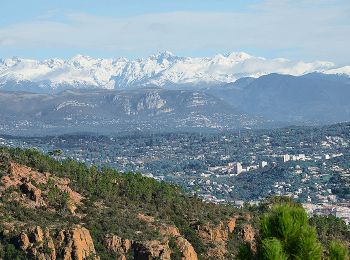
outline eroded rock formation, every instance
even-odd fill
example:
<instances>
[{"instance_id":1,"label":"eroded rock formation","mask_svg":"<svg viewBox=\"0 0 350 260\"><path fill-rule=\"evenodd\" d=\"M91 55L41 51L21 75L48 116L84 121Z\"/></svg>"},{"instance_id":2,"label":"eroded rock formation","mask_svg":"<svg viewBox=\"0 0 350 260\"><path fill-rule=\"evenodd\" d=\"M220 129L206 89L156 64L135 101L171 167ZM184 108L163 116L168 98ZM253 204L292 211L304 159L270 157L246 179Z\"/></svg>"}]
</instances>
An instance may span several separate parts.
<instances>
[{"instance_id":1,"label":"eroded rock formation","mask_svg":"<svg viewBox=\"0 0 350 260\"><path fill-rule=\"evenodd\" d=\"M199 237L203 240L205 245L210 246L208 249L208 254L209 258L215 257L217 259L224 259L227 252L227 244L230 234L234 231L236 224L237 217L233 217L225 221L220 221L218 225L213 225L209 223L205 223L204 225L199 225L197 228L197 233Z\"/></svg>"},{"instance_id":2,"label":"eroded rock formation","mask_svg":"<svg viewBox=\"0 0 350 260\"><path fill-rule=\"evenodd\" d=\"M44 231L39 226L31 228L21 233L18 237L18 243L20 248L25 251L28 257L34 259L46 259L53 260L57 259L72 260L83 260L88 258L93 259L98 259L90 233L86 228L85 228L78 225L66 230L63 229L58 231L46 229Z\"/></svg>"}]
</instances>

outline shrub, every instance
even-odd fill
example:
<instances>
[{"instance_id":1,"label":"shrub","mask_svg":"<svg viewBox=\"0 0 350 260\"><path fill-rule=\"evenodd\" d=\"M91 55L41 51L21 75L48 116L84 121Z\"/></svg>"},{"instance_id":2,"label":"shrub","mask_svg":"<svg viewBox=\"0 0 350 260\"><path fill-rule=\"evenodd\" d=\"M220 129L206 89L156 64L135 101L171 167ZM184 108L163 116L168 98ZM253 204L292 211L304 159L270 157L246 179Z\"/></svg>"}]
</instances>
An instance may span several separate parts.
<instances>
[{"instance_id":1,"label":"shrub","mask_svg":"<svg viewBox=\"0 0 350 260\"><path fill-rule=\"evenodd\" d=\"M275 238L270 238L272 239L264 239L262 242L262 254L264 259L279 260L284 260L288 259L288 258L283 249L282 242ZM249 258L244 258L247 259Z\"/></svg>"},{"instance_id":2,"label":"shrub","mask_svg":"<svg viewBox=\"0 0 350 260\"><path fill-rule=\"evenodd\" d=\"M337 241L333 241L330 243L329 254L329 260L348 260L349 258L348 251L347 247L342 244L341 242Z\"/></svg>"},{"instance_id":3,"label":"shrub","mask_svg":"<svg viewBox=\"0 0 350 260\"><path fill-rule=\"evenodd\" d=\"M1 175L10 173L10 155L6 152L0 151L0 178L1 176Z\"/></svg>"},{"instance_id":4,"label":"shrub","mask_svg":"<svg viewBox=\"0 0 350 260\"><path fill-rule=\"evenodd\" d=\"M252 252L249 244L248 243L244 243L240 245L238 250L237 259L242 260L252 259L253 257L253 252Z\"/></svg>"},{"instance_id":5,"label":"shrub","mask_svg":"<svg viewBox=\"0 0 350 260\"><path fill-rule=\"evenodd\" d=\"M18 249L12 244L7 244L4 248L2 253L3 255L3 259L6 260L19 260L26 259L24 254L23 251L22 251Z\"/></svg>"}]
</instances>

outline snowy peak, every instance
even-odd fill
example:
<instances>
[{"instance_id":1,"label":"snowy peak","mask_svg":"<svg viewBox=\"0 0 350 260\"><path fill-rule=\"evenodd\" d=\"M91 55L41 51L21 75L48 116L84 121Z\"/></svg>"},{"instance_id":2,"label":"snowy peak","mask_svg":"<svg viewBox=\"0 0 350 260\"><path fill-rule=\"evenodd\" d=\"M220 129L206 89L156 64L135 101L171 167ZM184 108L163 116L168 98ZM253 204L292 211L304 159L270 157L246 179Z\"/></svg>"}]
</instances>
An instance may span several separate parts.
<instances>
[{"instance_id":1,"label":"snowy peak","mask_svg":"<svg viewBox=\"0 0 350 260\"><path fill-rule=\"evenodd\" d=\"M345 66L343 67L337 68L328 70L323 73L327 74L332 74L345 75L350 77L350 66Z\"/></svg>"},{"instance_id":2,"label":"snowy peak","mask_svg":"<svg viewBox=\"0 0 350 260\"><path fill-rule=\"evenodd\" d=\"M224 56L229 59L233 61L239 62L241 61L245 61L245 60L253 58L254 57L244 52L232 52L230 53L229 53L225 55Z\"/></svg>"},{"instance_id":3,"label":"snowy peak","mask_svg":"<svg viewBox=\"0 0 350 260\"><path fill-rule=\"evenodd\" d=\"M269 59L252 56L243 52L234 52L223 55L219 54L212 57L197 58L187 57L179 57L168 51L164 51L143 59L129 60L124 58L112 59L98 59L83 55L77 55L68 60L56 59L49 59L41 61L31 59L13 58L0 60L0 89L15 89L19 87L24 91L29 82L32 87L37 88L44 92L53 92L69 88L89 88L118 89L151 86L165 87L175 85L201 86L205 84L213 85L233 82L242 77L257 77L271 73L289 74L297 76L312 72L323 72L331 74L345 74L350 75L350 67L336 68L332 62L318 61L313 62L293 61L285 59Z\"/></svg>"},{"instance_id":4,"label":"snowy peak","mask_svg":"<svg viewBox=\"0 0 350 260\"><path fill-rule=\"evenodd\" d=\"M158 61L160 61L169 60L174 59L178 57L171 52L169 51L163 51L165 52L160 52L155 55L150 56L151 60L152 58Z\"/></svg>"}]
</instances>

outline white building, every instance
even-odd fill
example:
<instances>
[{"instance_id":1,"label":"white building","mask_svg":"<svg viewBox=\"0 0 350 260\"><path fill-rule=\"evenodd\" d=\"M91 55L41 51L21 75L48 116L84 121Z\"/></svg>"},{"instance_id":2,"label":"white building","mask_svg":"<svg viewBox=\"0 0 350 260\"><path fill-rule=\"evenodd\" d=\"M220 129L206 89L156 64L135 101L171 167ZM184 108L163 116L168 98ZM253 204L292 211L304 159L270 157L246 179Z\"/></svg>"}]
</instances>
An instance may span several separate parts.
<instances>
[{"instance_id":1,"label":"white building","mask_svg":"<svg viewBox=\"0 0 350 260\"><path fill-rule=\"evenodd\" d=\"M260 168L263 168L269 164L265 161L261 161L260 164Z\"/></svg>"},{"instance_id":2,"label":"white building","mask_svg":"<svg viewBox=\"0 0 350 260\"><path fill-rule=\"evenodd\" d=\"M299 160L306 160L306 158L305 154L299 154L298 158L299 156Z\"/></svg>"},{"instance_id":3,"label":"white building","mask_svg":"<svg viewBox=\"0 0 350 260\"><path fill-rule=\"evenodd\" d=\"M236 174L238 174L236 175L240 174L243 170L241 163L237 162L235 165L234 169Z\"/></svg>"},{"instance_id":4,"label":"white building","mask_svg":"<svg viewBox=\"0 0 350 260\"><path fill-rule=\"evenodd\" d=\"M284 154L286 155L282 155L282 158L283 162L287 162L290 161L290 155L288 154Z\"/></svg>"}]
</instances>

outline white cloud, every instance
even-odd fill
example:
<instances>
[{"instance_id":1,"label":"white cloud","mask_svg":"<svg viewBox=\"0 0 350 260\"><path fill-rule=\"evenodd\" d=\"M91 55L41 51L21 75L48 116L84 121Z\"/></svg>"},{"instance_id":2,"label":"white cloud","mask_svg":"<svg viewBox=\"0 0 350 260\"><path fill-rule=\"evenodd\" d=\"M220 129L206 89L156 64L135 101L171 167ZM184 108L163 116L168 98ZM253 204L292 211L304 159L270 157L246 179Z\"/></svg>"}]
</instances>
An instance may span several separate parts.
<instances>
[{"instance_id":1,"label":"white cloud","mask_svg":"<svg viewBox=\"0 0 350 260\"><path fill-rule=\"evenodd\" d=\"M246 12L179 12L150 14L131 17L107 17L73 13L65 14L63 21L57 22L50 20L50 15L42 17L36 21L16 24L0 28L0 45L4 48L9 46L17 48L69 48L99 50L104 50L117 56L121 53L134 52L138 55L145 55L161 50L168 49L175 52L186 53L202 51L213 53L225 50L254 50L258 53L272 53L276 56L283 56L294 59L306 58L308 60L316 59L331 60L341 64L350 61L350 53L347 48L350 44L350 1L340 1L308 0L302 1L280 0L269 0L260 4L254 5Z\"/></svg>"}]
</instances>

